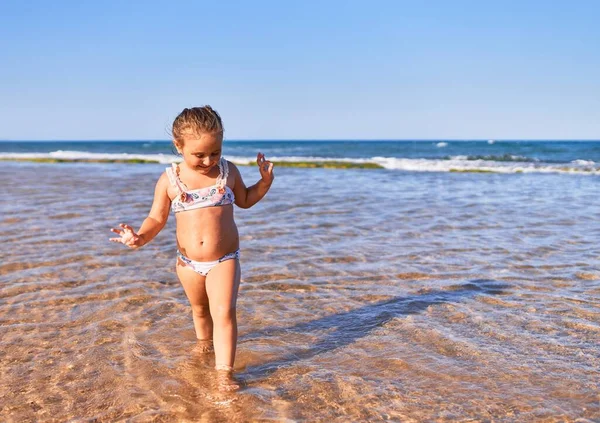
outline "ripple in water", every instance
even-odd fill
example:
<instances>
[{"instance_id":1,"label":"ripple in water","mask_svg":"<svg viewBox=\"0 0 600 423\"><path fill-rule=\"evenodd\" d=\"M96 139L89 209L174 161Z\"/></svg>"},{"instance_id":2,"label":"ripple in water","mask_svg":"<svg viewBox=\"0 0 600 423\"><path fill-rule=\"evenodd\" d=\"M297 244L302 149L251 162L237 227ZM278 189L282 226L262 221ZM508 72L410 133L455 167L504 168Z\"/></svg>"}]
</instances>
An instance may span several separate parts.
<instances>
[{"instance_id":1,"label":"ripple in water","mask_svg":"<svg viewBox=\"0 0 600 423\"><path fill-rule=\"evenodd\" d=\"M327 421L590 421L600 420L599 384L600 376L600 285L598 207L591 207L597 188L592 177L546 175L415 174L380 171L308 169L279 169L275 185L265 201L250 210L235 210L243 248L243 278L238 309L240 336L236 369L245 389L236 394L218 394L213 378L214 357L197 352L189 305L174 273L174 219L150 245L138 251L127 251L107 241L110 227L124 220L139 225L149 208L161 166L5 164L1 171L4 182L0 236L0 416L2 421ZM253 168L241 168L247 182L257 179ZM312 186L324 187L326 195L315 196ZM19 197L25 186L28 200L8 201ZM115 201L115 193L125 194L125 201Z\"/></svg>"}]
</instances>

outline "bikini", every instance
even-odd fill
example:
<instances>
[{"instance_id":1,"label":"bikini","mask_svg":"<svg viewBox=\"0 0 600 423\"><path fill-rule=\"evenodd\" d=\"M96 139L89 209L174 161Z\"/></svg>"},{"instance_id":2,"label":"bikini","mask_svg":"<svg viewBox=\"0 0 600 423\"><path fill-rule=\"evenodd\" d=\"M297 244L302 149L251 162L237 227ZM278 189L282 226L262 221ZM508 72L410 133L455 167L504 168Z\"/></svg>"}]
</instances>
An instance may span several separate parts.
<instances>
[{"instance_id":1,"label":"bikini","mask_svg":"<svg viewBox=\"0 0 600 423\"><path fill-rule=\"evenodd\" d=\"M171 208L174 213L208 207L231 205L235 200L235 196L232 190L226 184L229 171L227 161L222 157L218 164L220 172L215 184L208 187L192 190L188 190L184 183L180 179L178 175L179 171L177 164L173 163L171 167L166 169L166 173L172 186L176 189L177 193L176 197L172 201ZM239 249L231 253L226 254L217 260L206 262L201 262L193 260L185 256L178 250L177 257L184 266L189 267L197 273L201 275L206 276L213 267L222 262L233 259L239 260L240 255Z\"/></svg>"}]
</instances>

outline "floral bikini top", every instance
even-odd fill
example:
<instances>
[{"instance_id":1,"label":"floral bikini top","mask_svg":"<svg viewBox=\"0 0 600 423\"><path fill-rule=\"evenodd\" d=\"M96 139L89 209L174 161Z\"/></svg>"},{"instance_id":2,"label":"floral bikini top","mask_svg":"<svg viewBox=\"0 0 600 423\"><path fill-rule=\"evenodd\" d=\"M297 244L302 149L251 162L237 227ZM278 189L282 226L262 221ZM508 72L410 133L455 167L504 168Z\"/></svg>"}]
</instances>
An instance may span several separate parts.
<instances>
[{"instance_id":1,"label":"floral bikini top","mask_svg":"<svg viewBox=\"0 0 600 423\"><path fill-rule=\"evenodd\" d=\"M177 164L173 163L171 167L166 169L166 173L172 186L177 190L177 195L172 201L171 208L174 213L207 207L229 205L234 203L235 199L234 193L226 184L229 171L227 161L222 157L218 164L220 172L215 184L208 187L191 190L187 189L184 183L179 179L179 169Z\"/></svg>"}]
</instances>

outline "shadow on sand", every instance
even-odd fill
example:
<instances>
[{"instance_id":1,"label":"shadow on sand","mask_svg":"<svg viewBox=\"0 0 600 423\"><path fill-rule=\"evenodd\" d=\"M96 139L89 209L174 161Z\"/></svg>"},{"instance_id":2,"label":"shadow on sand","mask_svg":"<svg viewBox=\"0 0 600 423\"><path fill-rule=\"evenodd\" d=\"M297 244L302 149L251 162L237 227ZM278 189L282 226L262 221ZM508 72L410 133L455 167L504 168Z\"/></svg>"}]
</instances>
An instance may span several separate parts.
<instances>
[{"instance_id":1,"label":"shadow on sand","mask_svg":"<svg viewBox=\"0 0 600 423\"><path fill-rule=\"evenodd\" d=\"M477 295L502 295L510 285L491 280L479 279L464 284L454 285L442 290L431 291L421 294L403 297L395 297L389 300L366 305L350 311L331 315L311 321L287 327L272 327L252 332L240 337L240 341L246 341L258 338L281 336L291 333L324 333L323 338L315 344L306 349L298 349L270 362L249 366L238 375L252 379L266 377L278 369L302 360L346 346L367 335L373 330L383 325L394 318L418 313L432 305L456 302Z\"/></svg>"}]
</instances>

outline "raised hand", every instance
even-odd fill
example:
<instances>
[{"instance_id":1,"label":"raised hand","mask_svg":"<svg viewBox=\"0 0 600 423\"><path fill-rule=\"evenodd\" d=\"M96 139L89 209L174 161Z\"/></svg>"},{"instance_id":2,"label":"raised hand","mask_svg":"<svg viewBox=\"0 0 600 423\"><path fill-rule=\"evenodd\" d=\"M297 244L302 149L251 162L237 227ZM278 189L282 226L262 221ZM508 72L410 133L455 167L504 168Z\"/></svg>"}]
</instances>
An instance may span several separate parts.
<instances>
[{"instance_id":1,"label":"raised hand","mask_svg":"<svg viewBox=\"0 0 600 423\"><path fill-rule=\"evenodd\" d=\"M262 180L266 182L269 186L274 180L273 169L273 163L265 159L265 155L259 152L257 155L257 162L261 176Z\"/></svg>"},{"instance_id":2,"label":"raised hand","mask_svg":"<svg viewBox=\"0 0 600 423\"><path fill-rule=\"evenodd\" d=\"M136 233L134 231L132 227L123 223L119 225L121 229L112 228L111 231L119 235L119 238L110 238L109 240L113 242L121 243L131 248L138 248L143 245L143 241L141 237Z\"/></svg>"}]
</instances>

